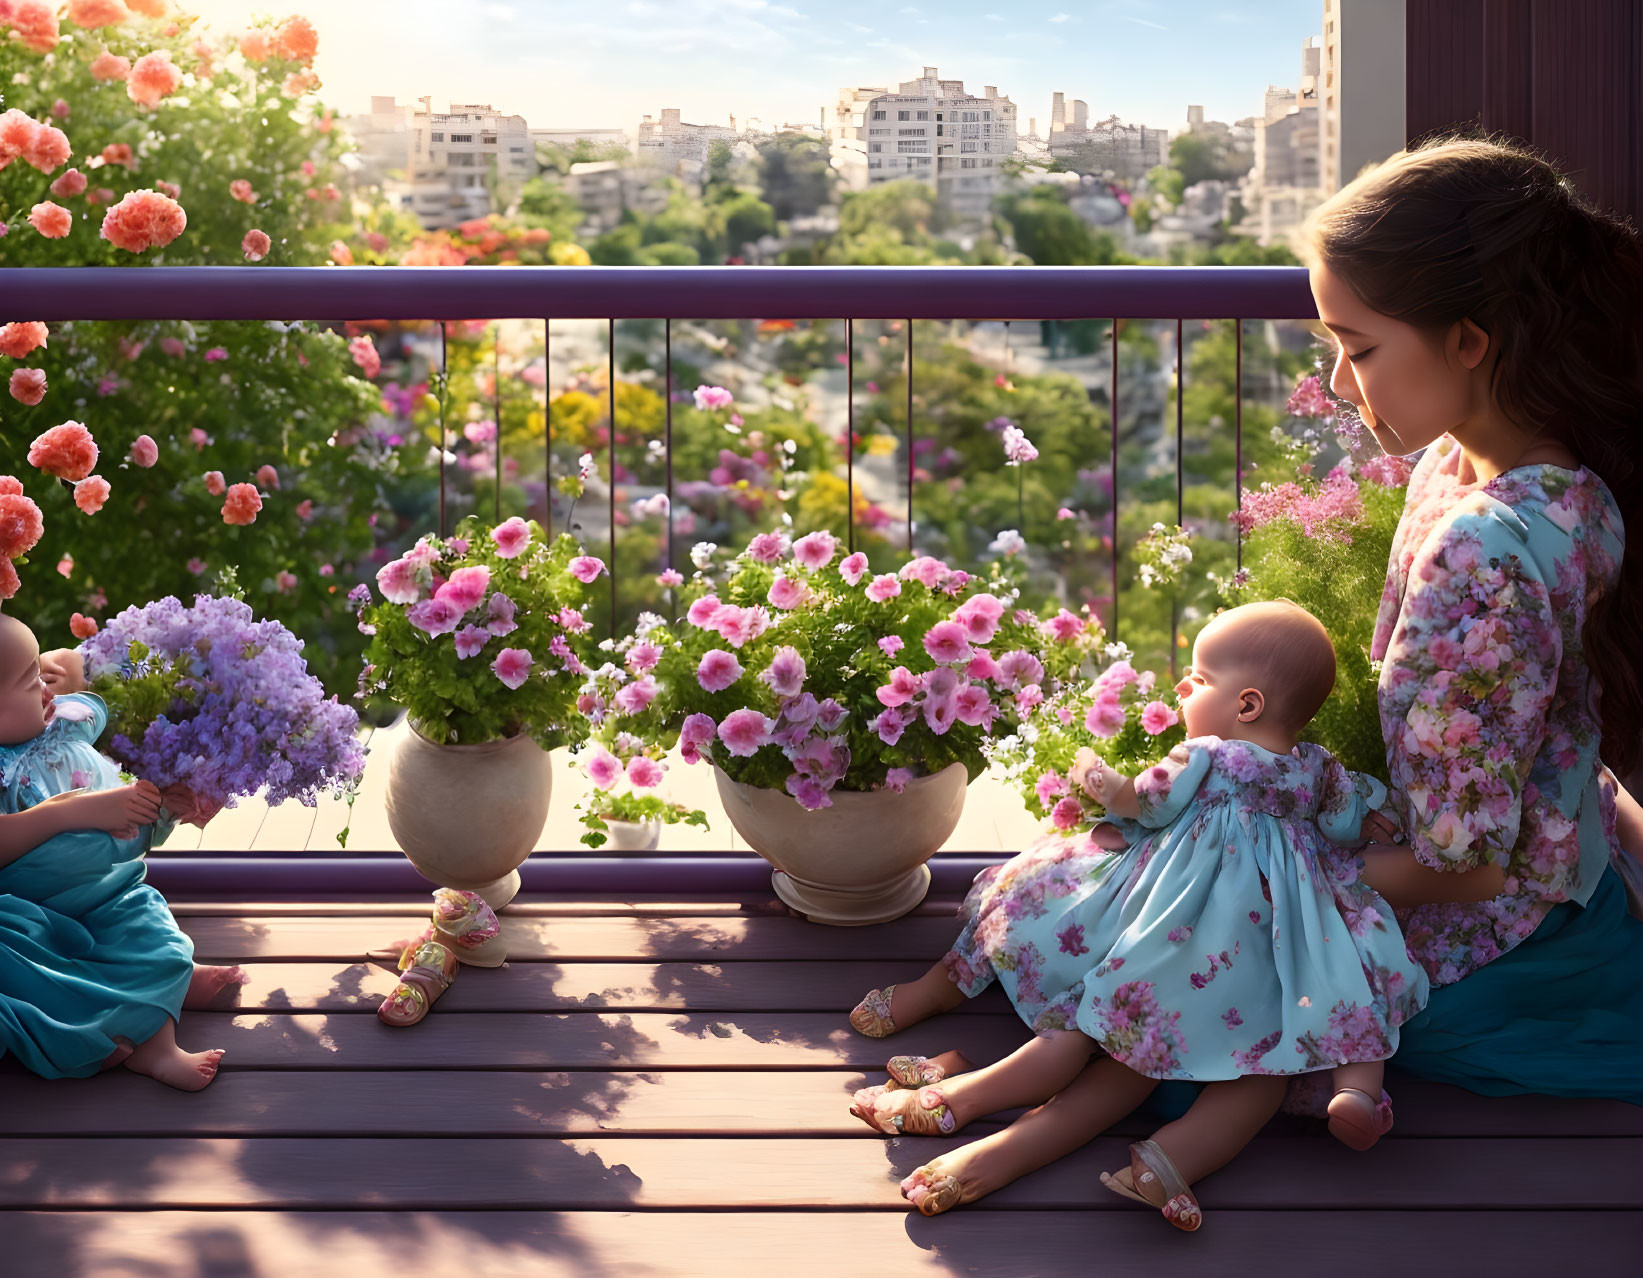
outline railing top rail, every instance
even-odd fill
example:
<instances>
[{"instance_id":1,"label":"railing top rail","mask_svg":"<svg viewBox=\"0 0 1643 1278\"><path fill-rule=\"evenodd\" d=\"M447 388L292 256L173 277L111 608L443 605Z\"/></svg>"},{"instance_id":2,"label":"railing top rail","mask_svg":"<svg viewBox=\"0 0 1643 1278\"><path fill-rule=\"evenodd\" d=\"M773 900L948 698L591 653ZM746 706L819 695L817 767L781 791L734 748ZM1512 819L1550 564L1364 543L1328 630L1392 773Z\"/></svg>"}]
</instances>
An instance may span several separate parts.
<instances>
[{"instance_id":1,"label":"railing top rail","mask_svg":"<svg viewBox=\"0 0 1643 1278\"><path fill-rule=\"evenodd\" d=\"M145 268L0 268L0 320L254 320L575 318L1006 319L1308 319L1316 316L1305 269L1297 267L977 267L719 267L310 267L192 266Z\"/></svg>"}]
</instances>

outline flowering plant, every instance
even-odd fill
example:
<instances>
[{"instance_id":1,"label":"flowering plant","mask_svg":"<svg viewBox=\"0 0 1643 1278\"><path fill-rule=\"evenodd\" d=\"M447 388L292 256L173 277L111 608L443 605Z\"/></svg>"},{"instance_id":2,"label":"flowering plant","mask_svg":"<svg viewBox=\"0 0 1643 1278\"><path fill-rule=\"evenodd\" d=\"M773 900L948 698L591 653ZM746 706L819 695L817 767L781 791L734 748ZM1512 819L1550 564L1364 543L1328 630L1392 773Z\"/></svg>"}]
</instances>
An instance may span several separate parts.
<instances>
[{"instance_id":1,"label":"flowering plant","mask_svg":"<svg viewBox=\"0 0 1643 1278\"><path fill-rule=\"evenodd\" d=\"M477 516L468 516L449 539L427 536L376 574L383 601L374 604L369 586L361 582L350 594L362 631L371 637L360 682L360 696L379 690L407 708L413 727L434 744L470 744L525 733L545 749L587 736L588 719L576 709L576 696L593 646L586 637L593 625L583 616L591 583L607 570L602 560L582 554L579 542L567 532L548 543L539 524L514 517L487 531Z\"/></svg>"},{"instance_id":2,"label":"flowering plant","mask_svg":"<svg viewBox=\"0 0 1643 1278\"><path fill-rule=\"evenodd\" d=\"M122 611L81 645L86 682L108 705L108 720L98 745L128 771L161 787L185 786L193 808L173 814L202 824L219 808L266 787L265 800L272 806L291 798L313 808L320 790L352 793L364 769L364 752L356 737L358 718L353 708L325 696L320 682L306 670L301 641L276 620L255 621L251 608L238 599L199 594L190 608L173 596Z\"/></svg>"},{"instance_id":3,"label":"flowering plant","mask_svg":"<svg viewBox=\"0 0 1643 1278\"><path fill-rule=\"evenodd\" d=\"M648 616L628 644L625 659L633 678L609 707L637 737L667 747L677 740L688 764L706 758L736 782L788 792L807 810L828 807L832 791L902 790L909 781L962 762L972 780L985 768L983 742L999 726L1012 727L1042 699L1045 678L1077 665L1088 622L1070 613L1046 625L1014 604L1019 592L1001 564L981 579L924 555L893 573L873 573L864 552L846 555L832 533L818 530L793 541L784 533L761 533L738 555L715 571L713 545L698 544L688 610L675 627Z\"/></svg>"},{"instance_id":4,"label":"flowering plant","mask_svg":"<svg viewBox=\"0 0 1643 1278\"><path fill-rule=\"evenodd\" d=\"M1333 693L1305 731L1306 739L1325 746L1350 769L1386 779L1385 751L1376 697L1378 674L1368 655L1394 534L1412 467L1406 458L1381 454L1350 407L1328 397L1317 375L1300 380L1288 406L1293 415L1314 421L1293 441L1279 428L1295 478L1244 491L1234 519L1244 537L1243 570L1233 579L1215 582L1226 605L1285 597L1303 607L1324 625L1336 649L1338 676ZM1331 443L1319 426L1330 427L1343 459L1320 479L1314 477L1315 461Z\"/></svg>"},{"instance_id":5,"label":"flowering plant","mask_svg":"<svg viewBox=\"0 0 1643 1278\"><path fill-rule=\"evenodd\" d=\"M1086 746L1121 774L1133 776L1168 753L1185 735L1174 690L1158 688L1155 673L1133 669L1127 646L1117 643L1103 646L1104 667L1092 682L1068 681L1036 707L1016 733L996 739L989 748L990 759L1004 766L1008 781L1021 784L1026 805L1036 816L1049 818L1057 830L1069 833L1085 830L1104 819L1104 809L1073 786L1069 774L1077 752Z\"/></svg>"},{"instance_id":6,"label":"flowering plant","mask_svg":"<svg viewBox=\"0 0 1643 1278\"><path fill-rule=\"evenodd\" d=\"M1171 585L1179 580L1186 566L1192 561L1193 555L1188 543L1192 533L1181 527L1168 528L1161 522L1155 522L1147 534L1134 548L1133 557L1138 565L1138 576L1142 586Z\"/></svg>"}]
</instances>

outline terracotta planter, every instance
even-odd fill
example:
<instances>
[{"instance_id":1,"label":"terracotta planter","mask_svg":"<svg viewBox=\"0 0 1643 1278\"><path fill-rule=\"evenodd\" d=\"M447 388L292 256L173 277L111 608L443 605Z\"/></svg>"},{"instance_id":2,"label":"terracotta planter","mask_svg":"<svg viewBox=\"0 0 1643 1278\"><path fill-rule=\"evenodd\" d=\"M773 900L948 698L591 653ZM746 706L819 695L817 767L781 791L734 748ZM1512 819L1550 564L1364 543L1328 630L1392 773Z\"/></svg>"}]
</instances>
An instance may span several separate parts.
<instances>
[{"instance_id":1,"label":"terracotta planter","mask_svg":"<svg viewBox=\"0 0 1643 1278\"><path fill-rule=\"evenodd\" d=\"M729 819L748 844L775 867L771 882L781 899L813 921L838 925L860 925L888 921L909 912L925 897L931 876L926 863L956 829L968 785L965 766L956 762L938 774L913 780L900 795L887 790L865 793L833 791L831 807L807 812L788 793L739 784L715 768L718 790Z\"/></svg>"},{"instance_id":2,"label":"terracotta planter","mask_svg":"<svg viewBox=\"0 0 1643 1278\"><path fill-rule=\"evenodd\" d=\"M436 745L407 724L389 758L385 807L390 830L416 871L441 886L475 891L497 910L516 896L521 882L518 869L538 841L546 822L552 781L550 756L526 735L466 745Z\"/></svg>"},{"instance_id":3,"label":"terracotta planter","mask_svg":"<svg viewBox=\"0 0 1643 1278\"><path fill-rule=\"evenodd\" d=\"M653 818L637 822L606 817L605 821L608 831L608 840L604 849L624 851L654 851L659 845L663 823L658 819Z\"/></svg>"}]
</instances>

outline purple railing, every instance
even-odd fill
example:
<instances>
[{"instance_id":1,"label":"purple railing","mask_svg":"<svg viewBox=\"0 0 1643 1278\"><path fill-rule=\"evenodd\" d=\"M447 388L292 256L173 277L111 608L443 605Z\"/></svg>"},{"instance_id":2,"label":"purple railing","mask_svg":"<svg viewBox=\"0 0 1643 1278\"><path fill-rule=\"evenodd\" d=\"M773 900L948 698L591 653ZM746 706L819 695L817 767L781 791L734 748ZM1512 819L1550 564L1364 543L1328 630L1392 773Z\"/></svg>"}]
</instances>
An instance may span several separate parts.
<instances>
[{"instance_id":1,"label":"purple railing","mask_svg":"<svg viewBox=\"0 0 1643 1278\"><path fill-rule=\"evenodd\" d=\"M1176 321L1176 448L1178 521L1181 483L1183 319L1302 320L1316 317L1305 269L1277 267L868 267L522 268L390 267L344 268L158 267L141 270L109 268L0 268L0 320L339 320L604 319L613 327L617 319L773 318L815 320L1020 320L1123 319ZM238 855L150 858L150 881L173 896L348 898L422 891L427 886L399 855L299 856ZM752 854L534 858L521 869L526 891L761 891L767 883L768 865ZM932 863L934 892L959 892L992 856L947 853ZM1113 325L1110 415L1114 476L1118 460L1118 331ZM1238 331L1237 491L1242 487L1242 324ZM912 432L912 325L907 324L908 430ZM849 425L853 429L854 341L848 340ZM845 448L850 469L847 510L854 512L853 448ZM1113 555L1114 628L1118 595L1118 552ZM672 495L672 447L668 450L668 491ZM614 375L609 412L615 422Z\"/></svg>"}]
</instances>

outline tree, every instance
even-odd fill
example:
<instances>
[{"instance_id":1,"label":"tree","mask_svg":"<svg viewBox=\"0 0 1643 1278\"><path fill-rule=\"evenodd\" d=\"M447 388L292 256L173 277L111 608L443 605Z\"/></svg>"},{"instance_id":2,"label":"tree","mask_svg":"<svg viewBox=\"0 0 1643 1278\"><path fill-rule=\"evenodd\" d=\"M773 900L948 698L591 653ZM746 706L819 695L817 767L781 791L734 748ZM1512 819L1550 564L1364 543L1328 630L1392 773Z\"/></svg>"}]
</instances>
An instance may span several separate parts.
<instances>
[{"instance_id":1,"label":"tree","mask_svg":"<svg viewBox=\"0 0 1643 1278\"><path fill-rule=\"evenodd\" d=\"M527 225L548 230L556 240L573 239L585 216L584 212L575 196L560 183L538 176L528 180L520 194L517 206L517 216Z\"/></svg>"},{"instance_id":2,"label":"tree","mask_svg":"<svg viewBox=\"0 0 1643 1278\"><path fill-rule=\"evenodd\" d=\"M723 239L727 252L732 255L739 254L744 247L775 231L775 216L771 207L756 195L744 192L718 206L716 210L723 228Z\"/></svg>"},{"instance_id":3,"label":"tree","mask_svg":"<svg viewBox=\"0 0 1643 1278\"><path fill-rule=\"evenodd\" d=\"M777 220L786 221L795 217L811 215L831 202L838 173L832 168L827 144L803 134L786 132L760 144L760 181L763 194Z\"/></svg>"},{"instance_id":4,"label":"tree","mask_svg":"<svg viewBox=\"0 0 1643 1278\"><path fill-rule=\"evenodd\" d=\"M560 177L567 176L571 165L578 163L612 161L623 162L632 158L632 152L625 143L617 142L596 143L586 138L580 138L570 147L555 143L539 143L536 150L538 168L554 170Z\"/></svg>"},{"instance_id":5,"label":"tree","mask_svg":"<svg viewBox=\"0 0 1643 1278\"><path fill-rule=\"evenodd\" d=\"M1101 246L1089 225L1071 209L1059 193L1048 187L1035 187L1022 197L1008 197L1001 202L1004 215L1010 223L1017 248L1038 265L1071 265L1110 264L1115 246L1109 235Z\"/></svg>"}]
</instances>

